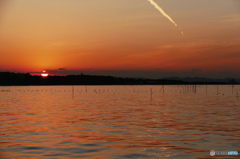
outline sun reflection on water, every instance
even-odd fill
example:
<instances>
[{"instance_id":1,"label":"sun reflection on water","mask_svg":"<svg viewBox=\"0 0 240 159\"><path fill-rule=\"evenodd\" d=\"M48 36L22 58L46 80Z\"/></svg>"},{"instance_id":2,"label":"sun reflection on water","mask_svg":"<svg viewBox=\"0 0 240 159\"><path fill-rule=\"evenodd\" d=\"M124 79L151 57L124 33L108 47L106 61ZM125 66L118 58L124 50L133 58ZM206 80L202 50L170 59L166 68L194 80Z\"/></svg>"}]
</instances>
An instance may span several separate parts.
<instances>
[{"instance_id":1,"label":"sun reflection on water","mask_svg":"<svg viewBox=\"0 0 240 159\"><path fill-rule=\"evenodd\" d=\"M224 95L216 95L214 85L209 90L207 95L203 86L198 86L198 93L184 93L180 91L182 88L178 86L169 86L165 88L165 92L160 91L161 86L89 86L87 92L85 86L74 86L74 98L72 98L72 87L66 86L30 86L28 87L1 87L2 90L8 89L9 91L0 91L1 119L0 117L1 146L0 150L2 158L47 158L51 157L56 158L185 158L208 157L210 149L221 150L234 150L239 147L239 113L239 100L233 95L229 86L222 86L218 92L224 91ZM153 87L153 98L150 97L149 88Z\"/></svg>"}]
</instances>

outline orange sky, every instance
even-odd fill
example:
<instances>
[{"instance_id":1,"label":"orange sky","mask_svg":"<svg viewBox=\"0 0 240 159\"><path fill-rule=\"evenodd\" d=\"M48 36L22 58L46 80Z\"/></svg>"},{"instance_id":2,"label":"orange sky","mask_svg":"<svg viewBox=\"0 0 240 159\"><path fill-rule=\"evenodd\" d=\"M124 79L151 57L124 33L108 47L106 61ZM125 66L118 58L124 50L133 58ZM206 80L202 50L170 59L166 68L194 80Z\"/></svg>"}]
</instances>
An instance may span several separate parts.
<instances>
[{"instance_id":1,"label":"orange sky","mask_svg":"<svg viewBox=\"0 0 240 159\"><path fill-rule=\"evenodd\" d=\"M185 32L183 37L179 30L166 18L159 12L146 0L123 0L119 1L105 0L99 1L95 0L87 1L47 0L10 0L8 1L2 1L0 9L0 70L5 71L40 72L43 70L56 70L59 68L66 68L65 73L71 73L71 71L88 71L99 72L138 71L143 71L142 75L148 77L147 71L160 74L171 75L182 73L191 76L192 70L198 70L200 76L209 76L215 74L223 77L229 75L240 78L240 2L233 0L224 0L212 1L204 0L200 1L184 0L155 1L178 25Z\"/></svg>"}]
</instances>

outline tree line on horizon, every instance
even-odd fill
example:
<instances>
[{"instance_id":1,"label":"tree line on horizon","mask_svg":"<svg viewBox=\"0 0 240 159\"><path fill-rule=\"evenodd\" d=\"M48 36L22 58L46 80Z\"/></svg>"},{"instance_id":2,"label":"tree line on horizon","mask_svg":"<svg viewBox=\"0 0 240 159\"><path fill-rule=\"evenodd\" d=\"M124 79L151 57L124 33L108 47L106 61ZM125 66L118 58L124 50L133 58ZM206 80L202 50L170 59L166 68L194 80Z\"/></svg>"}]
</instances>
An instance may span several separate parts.
<instances>
[{"instance_id":1,"label":"tree line on horizon","mask_svg":"<svg viewBox=\"0 0 240 159\"><path fill-rule=\"evenodd\" d=\"M4 72L0 72L0 85L3 86L11 86L32 85L168 85L195 84L237 84L233 79L228 82L188 82L180 80L168 79L148 79L130 78L116 77L110 76L90 75L86 75L82 74L78 75L54 76L43 77L35 75L32 75L28 73L22 73Z\"/></svg>"}]
</instances>

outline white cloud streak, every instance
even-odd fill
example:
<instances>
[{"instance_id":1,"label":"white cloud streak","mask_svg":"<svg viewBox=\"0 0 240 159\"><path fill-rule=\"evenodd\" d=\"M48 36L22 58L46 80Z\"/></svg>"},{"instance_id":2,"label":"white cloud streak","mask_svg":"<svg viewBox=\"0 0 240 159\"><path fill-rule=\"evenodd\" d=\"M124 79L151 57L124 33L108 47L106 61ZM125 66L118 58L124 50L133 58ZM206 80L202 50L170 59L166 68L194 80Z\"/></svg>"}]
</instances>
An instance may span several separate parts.
<instances>
[{"instance_id":1,"label":"white cloud streak","mask_svg":"<svg viewBox=\"0 0 240 159\"><path fill-rule=\"evenodd\" d=\"M177 24L164 10L153 0L148 0L158 11L172 23L176 26L174 27L177 27L180 31L182 35L184 35L183 31L179 28Z\"/></svg>"}]
</instances>

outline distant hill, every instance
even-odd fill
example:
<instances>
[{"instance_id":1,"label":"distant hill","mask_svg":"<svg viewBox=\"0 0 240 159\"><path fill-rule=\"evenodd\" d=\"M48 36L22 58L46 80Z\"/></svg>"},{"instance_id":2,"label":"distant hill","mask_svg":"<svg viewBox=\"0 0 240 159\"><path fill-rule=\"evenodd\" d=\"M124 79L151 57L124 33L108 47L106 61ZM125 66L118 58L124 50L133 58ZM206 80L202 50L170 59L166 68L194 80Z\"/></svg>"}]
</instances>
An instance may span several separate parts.
<instances>
[{"instance_id":1,"label":"distant hill","mask_svg":"<svg viewBox=\"0 0 240 159\"><path fill-rule=\"evenodd\" d=\"M218 82L222 83L235 84L240 84L240 79L229 78L221 79L213 79L209 78L193 77L187 77L183 78L175 77L166 77L168 78L164 78L162 79L169 80L178 80L186 82L191 82L206 83L214 83Z\"/></svg>"}]
</instances>

